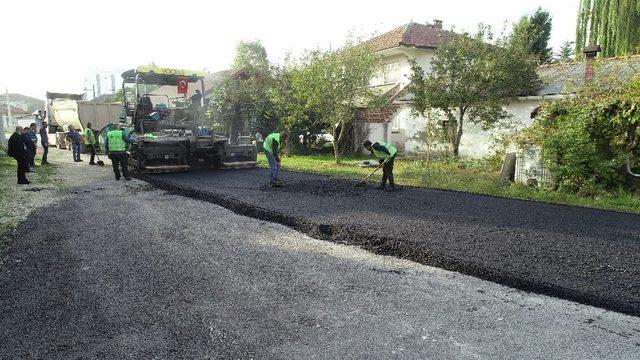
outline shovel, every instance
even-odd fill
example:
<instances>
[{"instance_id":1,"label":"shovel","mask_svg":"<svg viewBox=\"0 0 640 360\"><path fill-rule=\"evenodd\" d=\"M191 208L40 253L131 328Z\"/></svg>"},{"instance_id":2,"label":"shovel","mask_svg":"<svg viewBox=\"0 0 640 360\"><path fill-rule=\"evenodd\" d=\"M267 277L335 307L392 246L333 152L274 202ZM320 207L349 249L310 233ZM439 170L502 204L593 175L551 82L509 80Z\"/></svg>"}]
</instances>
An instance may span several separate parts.
<instances>
[{"instance_id":1,"label":"shovel","mask_svg":"<svg viewBox=\"0 0 640 360\"><path fill-rule=\"evenodd\" d=\"M100 166L105 166L104 162L101 160L100 159L98 154L96 150L96 156L97 160L96 164Z\"/></svg>"},{"instance_id":2,"label":"shovel","mask_svg":"<svg viewBox=\"0 0 640 360\"><path fill-rule=\"evenodd\" d=\"M389 159L387 159L377 167L366 177L361 181L356 184L355 187L361 187L366 185L366 181L373 175L381 168L384 166Z\"/></svg>"}]
</instances>

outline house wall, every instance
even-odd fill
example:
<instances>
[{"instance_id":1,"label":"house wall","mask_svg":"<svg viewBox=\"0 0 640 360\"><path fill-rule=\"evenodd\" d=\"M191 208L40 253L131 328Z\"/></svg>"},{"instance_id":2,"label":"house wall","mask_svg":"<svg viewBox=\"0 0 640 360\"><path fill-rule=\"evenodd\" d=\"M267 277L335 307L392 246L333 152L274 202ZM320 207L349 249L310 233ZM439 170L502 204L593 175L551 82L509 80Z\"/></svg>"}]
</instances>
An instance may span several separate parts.
<instances>
[{"instance_id":1,"label":"house wall","mask_svg":"<svg viewBox=\"0 0 640 360\"><path fill-rule=\"evenodd\" d=\"M531 113L541 104L541 100L527 99L515 101L504 108L513 116L506 121L508 127L485 131L478 125L467 122L464 127L460 147L460 156L468 158L481 158L491 154L496 140L503 136L511 136L514 132L532 124ZM424 130L427 120L424 116L412 114L410 104L403 104L389 123L386 140L406 154L417 154L426 150L426 144L419 139L420 132ZM371 124L378 125L378 132L372 132L370 138L377 139L382 135L381 124ZM439 122L445 119L443 115L434 115L433 121Z\"/></svg>"},{"instance_id":2,"label":"house wall","mask_svg":"<svg viewBox=\"0 0 640 360\"><path fill-rule=\"evenodd\" d=\"M369 140L373 142L383 140L381 141L386 141L385 132L385 128L384 124L378 123L368 123L368 129L369 133L368 136Z\"/></svg>"},{"instance_id":3,"label":"house wall","mask_svg":"<svg viewBox=\"0 0 640 360\"><path fill-rule=\"evenodd\" d=\"M460 146L460 156L470 158L481 158L490 154L495 143L495 139L511 134L516 130L532 124L531 114L542 102L538 99L520 99L504 107L512 116L507 122L509 127L505 129L484 131L479 125L465 123ZM382 124L369 124L369 137L372 141L383 140L390 143L399 149L402 153L413 154L420 153L426 149L425 144L416 138L425 127L427 120L422 116L413 115L409 104L403 102L397 112L390 120L386 127ZM381 52L380 64L383 70L370 80L370 86L376 86L400 83L405 86L410 82L411 70L409 60L414 59L423 69L427 74L431 69L431 62L434 56L434 50L399 47ZM444 120L444 115L433 119L437 121Z\"/></svg>"},{"instance_id":4,"label":"house wall","mask_svg":"<svg viewBox=\"0 0 640 360\"><path fill-rule=\"evenodd\" d=\"M413 59L426 71L430 71L430 63L435 51L428 49L422 49L406 48L402 47L382 52L382 56L380 60L380 69L376 75L369 82L369 86L375 86L400 83L405 86L410 82L411 70L409 59Z\"/></svg>"},{"instance_id":5,"label":"house wall","mask_svg":"<svg viewBox=\"0 0 640 360\"><path fill-rule=\"evenodd\" d=\"M478 125L467 122L463 130L464 132L461 140L460 149L460 156L470 158L481 158L491 154L494 150L493 148L497 140L505 136L509 139L515 132L531 125L533 121L530 114L541 104L541 100L517 100L503 108L511 114L511 118L505 121L507 126L502 128L488 130L484 130ZM515 151L515 144L511 143L508 149Z\"/></svg>"},{"instance_id":6,"label":"house wall","mask_svg":"<svg viewBox=\"0 0 640 360\"><path fill-rule=\"evenodd\" d=\"M368 137L372 142L379 141L384 141L394 146L401 152L406 152L407 138L413 136L412 131L407 129L413 129L413 124L418 124L419 122L408 123L407 117L410 117L410 109L408 106L402 105L393 117L391 121L385 124L379 123L368 123L369 136Z\"/></svg>"}]
</instances>

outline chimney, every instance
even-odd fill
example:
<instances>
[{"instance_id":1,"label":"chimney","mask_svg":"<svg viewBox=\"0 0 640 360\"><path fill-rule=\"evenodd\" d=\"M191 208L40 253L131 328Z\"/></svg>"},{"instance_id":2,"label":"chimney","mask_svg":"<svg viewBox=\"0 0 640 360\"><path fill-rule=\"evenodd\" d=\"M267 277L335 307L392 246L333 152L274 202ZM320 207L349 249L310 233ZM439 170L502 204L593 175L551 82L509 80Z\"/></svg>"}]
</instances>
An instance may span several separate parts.
<instances>
[{"instance_id":1,"label":"chimney","mask_svg":"<svg viewBox=\"0 0 640 360\"><path fill-rule=\"evenodd\" d=\"M595 79L595 75L594 62L597 55L601 50L601 47L598 45L590 45L585 47L583 51L585 55L585 72L584 77L585 85L592 83Z\"/></svg>"},{"instance_id":2,"label":"chimney","mask_svg":"<svg viewBox=\"0 0 640 360\"><path fill-rule=\"evenodd\" d=\"M433 22L433 27L437 29L442 30L443 28L443 21L441 20L435 19Z\"/></svg>"}]
</instances>

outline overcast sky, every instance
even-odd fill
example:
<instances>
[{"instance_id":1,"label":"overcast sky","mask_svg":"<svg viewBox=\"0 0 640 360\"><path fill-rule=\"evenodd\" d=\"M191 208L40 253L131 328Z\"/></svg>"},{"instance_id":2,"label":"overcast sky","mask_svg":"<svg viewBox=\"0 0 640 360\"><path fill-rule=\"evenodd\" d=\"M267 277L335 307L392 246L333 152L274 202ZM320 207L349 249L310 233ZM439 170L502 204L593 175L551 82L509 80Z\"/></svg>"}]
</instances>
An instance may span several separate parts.
<instances>
[{"instance_id":1,"label":"overcast sky","mask_svg":"<svg viewBox=\"0 0 640 360\"><path fill-rule=\"evenodd\" d=\"M297 52L307 48L339 46L349 33L364 35L384 32L410 21L431 23L434 18L443 20L445 29L453 26L459 30L474 30L480 21L499 30L540 6L550 11L553 17L552 46L556 49L564 41L574 39L578 0L446 0L363 1L333 0L301 1L254 0L216 1L110 0L106 1L32 0L4 0L0 25L3 39L0 54L0 89L43 98L45 91L81 92L85 72L98 69L124 69L155 62L157 66L215 71L227 67L233 60L235 44L241 40L261 40L271 60L278 63L288 51Z\"/></svg>"}]
</instances>

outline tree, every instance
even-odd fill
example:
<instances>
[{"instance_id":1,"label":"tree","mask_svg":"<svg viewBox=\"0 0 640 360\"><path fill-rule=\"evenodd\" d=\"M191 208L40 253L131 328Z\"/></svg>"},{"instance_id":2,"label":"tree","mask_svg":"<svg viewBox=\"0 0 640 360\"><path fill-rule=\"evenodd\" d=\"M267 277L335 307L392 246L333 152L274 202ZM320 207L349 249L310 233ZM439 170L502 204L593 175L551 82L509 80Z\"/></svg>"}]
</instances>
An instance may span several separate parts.
<instances>
[{"instance_id":1,"label":"tree","mask_svg":"<svg viewBox=\"0 0 640 360\"><path fill-rule=\"evenodd\" d=\"M365 85L365 80L372 77L377 68L376 59L372 51L368 47L348 45L341 49L330 51L317 50L308 52L294 64L291 75L292 87L297 99L303 101L305 108L318 116L318 121L322 123L327 130L334 135L333 147L336 164L340 162L340 155L344 152L347 135L354 120L356 105L375 103L378 99L371 89Z\"/></svg>"},{"instance_id":2,"label":"tree","mask_svg":"<svg viewBox=\"0 0 640 360\"><path fill-rule=\"evenodd\" d=\"M548 11L538 8L535 12L527 16L523 16L513 27L512 34L510 40L510 45L520 47L526 53L536 57L541 64L550 63L553 55L552 50L548 45L551 34L552 26L552 19Z\"/></svg>"},{"instance_id":3,"label":"tree","mask_svg":"<svg viewBox=\"0 0 640 360\"><path fill-rule=\"evenodd\" d=\"M112 101L115 103L120 103L124 101L124 90L125 89L121 88L114 94L114 97Z\"/></svg>"},{"instance_id":4,"label":"tree","mask_svg":"<svg viewBox=\"0 0 640 360\"><path fill-rule=\"evenodd\" d=\"M638 184L627 172L627 161L637 164L640 159L640 77L620 76L621 72L613 71L609 75L597 78L591 83L578 89L574 96L563 99L544 102L532 126L525 130L519 140L522 145L535 145L541 149L542 159L553 176L555 185L561 190L592 196L606 190L613 190L622 187L637 191Z\"/></svg>"},{"instance_id":5,"label":"tree","mask_svg":"<svg viewBox=\"0 0 640 360\"><path fill-rule=\"evenodd\" d=\"M236 53L233 65L233 69L242 69L246 67L252 67L252 68L265 70L269 68L269 64L266 50L259 40L246 42L244 41L239 42L236 46Z\"/></svg>"},{"instance_id":6,"label":"tree","mask_svg":"<svg viewBox=\"0 0 640 360\"><path fill-rule=\"evenodd\" d=\"M236 56L231 70L227 71L216 81L211 93L212 101L210 106L213 113L218 115L218 122L229 135L232 142L236 140L238 135L242 133L257 131L262 133L269 132L275 129L277 120L270 116L271 105L267 93L271 87L273 81L266 51L259 41L241 42L236 46Z\"/></svg>"},{"instance_id":7,"label":"tree","mask_svg":"<svg viewBox=\"0 0 640 360\"><path fill-rule=\"evenodd\" d=\"M312 145L311 138L325 130L327 126L313 109L306 106L306 101L296 90L293 85L293 77L298 76L296 73L297 69L292 66L273 67L273 85L267 93L268 98L271 105L270 110L270 117L278 120L278 125L289 133L289 140L298 139L302 136L302 142L294 141L288 141L288 150L303 151L304 152L309 151Z\"/></svg>"},{"instance_id":8,"label":"tree","mask_svg":"<svg viewBox=\"0 0 640 360\"><path fill-rule=\"evenodd\" d=\"M565 41L561 46L558 53L557 53L555 61L559 63L563 63L570 62L574 60L574 49L573 42L569 41Z\"/></svg>"},{"instance_id":9,"label":"tree","mask_svg":"<svg viewBox=\"0 0 640 360\"><path fill-rule=\"evenodd\" d=\"M413 109L420 114L425 115L434 109L444 114L446 120L442 122L446 137L452 146L454 157L458 156L465 121L481 125L485 129L493 128L510 115L503 109L503 105L517 96L532 93L539 83L534 64L519 47L509 46L503 41L499 41L498 45L486 43L492 36L481 27L476 35L463 34L453 37L437 49L431 64L431 70L427 75L417 63L412 63L412 73L410 89L414 93Z\"/></svg>"},{"instance_id":10,"label":"tree","mask_svg":"<svg viewBox=\"0 0 640 360\"><path fill-rule=\"evenodd\" d=\"M576 33L576 54L581 55L586 45L600 45L602 49L601 56L610 57L638 53L640 49L640 3L636 0L580 0Z\"/></svg>"}]
</instances>

